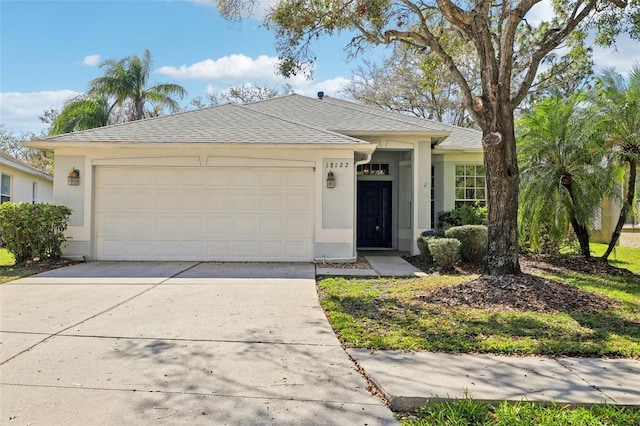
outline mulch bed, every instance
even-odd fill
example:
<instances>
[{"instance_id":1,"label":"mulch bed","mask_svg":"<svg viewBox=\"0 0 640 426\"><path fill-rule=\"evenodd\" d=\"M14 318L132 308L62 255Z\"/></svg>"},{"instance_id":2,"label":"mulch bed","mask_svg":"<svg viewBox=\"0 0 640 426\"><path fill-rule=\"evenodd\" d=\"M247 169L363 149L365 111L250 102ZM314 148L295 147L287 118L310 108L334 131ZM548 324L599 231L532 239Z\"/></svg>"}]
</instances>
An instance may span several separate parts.
<instances>
[{"instance_id":1,"label":"mulch bed","mask_svg":"<svg viewBox=\"0 0 640 426\"><path fill-rule=\"evenodd\" d=\"M30 260L15 266L20 266L28 268L36 271L35 273L45 272L46 271L72 265L81 262L61 258L57 259L51 258L46 258L48 259Z\"/></svg>"},{"instance_id":2,"label":"mulch bed","mask_svg":"<svg viewBox=\"0 0 640 426\"><path fill-rule=\"evenodd\" d=\"M507 311L511 310L553 313L558 312L577 312L596 313L617 307L616 303L607 297L584 291L572 286L532 275L532 273L548 272L559 273L581 273L608 276L612 275L638 279L638 283L640 287L640 276L627 270L615 267L599 259L585 259L579 256L522 255L520 261L523 275L485 276L454 286L440 287L418 297L420 301L450 306L466 306L486 309L490 311ZM463 265L457 271L464 274L470 271L481 274L482 268L477 266Z\"/></svg>"}]
</instances>

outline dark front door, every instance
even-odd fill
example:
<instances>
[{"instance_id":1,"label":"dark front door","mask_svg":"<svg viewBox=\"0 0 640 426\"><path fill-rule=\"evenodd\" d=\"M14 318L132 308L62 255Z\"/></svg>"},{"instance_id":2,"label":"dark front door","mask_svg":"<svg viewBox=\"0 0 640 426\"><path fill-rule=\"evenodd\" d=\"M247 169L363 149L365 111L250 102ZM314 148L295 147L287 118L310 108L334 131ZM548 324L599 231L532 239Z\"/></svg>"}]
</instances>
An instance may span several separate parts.
<instances>
[{"instance_id":1,"label":"dark front door","mask_svg":"<svg viewBox=\"0 0 640 426\"><path fill-rule=\"evenodd\" d=\"M357 246L364 248L392 248L392 218L391 214L392 208L392 182L386 181L358 181L357 224Z\"/></svg>"}]
</instances>

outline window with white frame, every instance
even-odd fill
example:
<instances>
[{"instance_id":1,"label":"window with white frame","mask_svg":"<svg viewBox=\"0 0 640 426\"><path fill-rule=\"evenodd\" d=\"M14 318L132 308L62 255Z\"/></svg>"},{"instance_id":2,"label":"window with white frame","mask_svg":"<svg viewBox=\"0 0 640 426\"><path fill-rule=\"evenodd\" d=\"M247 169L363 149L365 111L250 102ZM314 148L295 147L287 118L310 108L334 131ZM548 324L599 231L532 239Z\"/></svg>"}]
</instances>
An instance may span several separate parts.
<instances>
[{"instance_id":1,"label":"window with white frame","mask_svg":"<svg viewBox=\"0 0 640 426\"><path fill-rule=\"evenodd\" d=\"M36 204L37 202L37 182L33 181L35 182L32 182L32 204Z\"/></svg>"},{"instance_id":2,"label":"window with white frame","mask_svg":"<svg viewBox=\"0 0 640 426\"><path fill-rule=\"evenodd\" d=\"M484 206L486 203L485 169L483 165L471 164L459 165L455 165L455 206L456 208L466 204L471 205L480 205Z\"/></svg>"},{"instance_id":3,"label":"window with white frame","mask_svg":"<svg viewBox=\"0 0 640 426\"><path fill-rule=\"evenodd\" d=\"M0 204L2 203L11 201L11 176L3 174L1 175L0 190Z\"/></svg>"}]
</instances>

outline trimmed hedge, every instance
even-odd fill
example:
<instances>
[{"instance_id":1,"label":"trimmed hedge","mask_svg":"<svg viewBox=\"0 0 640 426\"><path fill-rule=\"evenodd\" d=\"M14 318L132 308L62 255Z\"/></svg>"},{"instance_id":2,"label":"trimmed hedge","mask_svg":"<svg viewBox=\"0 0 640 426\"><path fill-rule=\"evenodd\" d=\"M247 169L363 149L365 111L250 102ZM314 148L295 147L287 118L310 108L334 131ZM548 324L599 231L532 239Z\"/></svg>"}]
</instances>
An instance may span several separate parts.
<instances>
[{"instance_id":1,"label":"trimmed hedge","mask_svg":"<svg viewBox=\"0 0 640 426\"><path fill-rule=\"evenodd\" d=\"M67 228L71 210L65 206L45 204L32 204L7 202L0 205L0 234L7 248L14 256L17 264L33 258L60 258L62 245L67 240L63 233Z\"/></svg>"},{"instance_id":2,"label":"trimmed hedge","mask_svg":"<svg viewBox=\"0 0 640 426\"><path fill-rule=\"evenodd\" d=\"M460 248L461 244L459 240L452 238L430 238L427 243L430 252L437 265L446 270L451 270L456 263L460 260Z\"/></svg>"},{"instance_id":3,"label":"trimmed hedge","mask_svg":"<svg viewBox=\"0 0 640 426\"><path fill-rule=\"evenodd\" d=\"M439 237L431 230L425 231L417 238L419 239L415 242L418 246L418 250L420 250L420 256L422 257L422 261L429 265L433 263L433 256L431 256L431 252L429 250L429 240Z\"/></svg>"},{"instance_id":4,"label":"trimmed hedge","mask_svg":"<svg viewBox=\"0 0 640 426\"><path fill-rule=\"evenodd\" d=\"M471 263L481 263L486 255L488 240L488 228L484 225L463 225L465 226L452 227L445 231L445 236L448 238L455 238L461 242L461 249L460 254L463 261Z\"/></svg>"}]
</instances>

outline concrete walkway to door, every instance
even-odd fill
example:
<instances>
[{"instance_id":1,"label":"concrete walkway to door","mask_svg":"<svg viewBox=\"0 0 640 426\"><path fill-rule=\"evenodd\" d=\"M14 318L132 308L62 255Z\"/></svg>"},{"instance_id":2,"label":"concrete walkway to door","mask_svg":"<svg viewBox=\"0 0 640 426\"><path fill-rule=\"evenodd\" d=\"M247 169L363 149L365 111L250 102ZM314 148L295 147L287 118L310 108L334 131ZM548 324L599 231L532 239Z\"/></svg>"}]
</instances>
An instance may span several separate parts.
<instances>
[{"instance_id":1,"label":"concrete walkway to door","mask_svg":"<svg viewBox=\"0 0 640 426\"><path fill-rule=\"evenodd\" d=\"M0 424L118 425L123 424L279 424L357 425L396 424L391 411L367 391L367 384L337 340L318 303L315 287L315 272L312 264L264 264L164 262L93 262L55 270L0 286L1 315L0 324Z\"/></svg>"}]
</instances>

